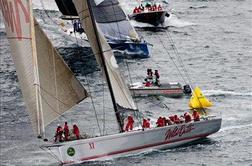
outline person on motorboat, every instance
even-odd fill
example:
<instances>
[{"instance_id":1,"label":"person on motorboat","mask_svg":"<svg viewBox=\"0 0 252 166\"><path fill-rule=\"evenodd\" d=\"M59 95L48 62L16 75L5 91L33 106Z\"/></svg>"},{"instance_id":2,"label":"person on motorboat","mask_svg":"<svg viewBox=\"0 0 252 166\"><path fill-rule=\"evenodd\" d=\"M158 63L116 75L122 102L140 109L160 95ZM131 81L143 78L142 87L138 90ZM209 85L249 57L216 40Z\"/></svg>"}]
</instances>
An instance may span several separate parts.
<instances>
[{"instance_id":1,"label":"person on motorboat","mask_svg":"<svg viewBox=\"0 0 252 166\"><path fill-rule=\"evenodd\" d=\"M138 13L138 8L136 6L133 11L133 13Z\"/></svg>"},{"instance_id":2,"label":"person on motorboat","mask_svg":"<svg viewBox=\"0 0 252 166\"><path fill-rule=\"evenodd\" d=\"M152 7L152 10L155 11L157 10L157 5L155 3Z\"/></svg>"},{"instance_id":3,"label":"person on motorboat","mask_svg":"<svg viewBox=\"0 0 252 166\"><path fill-rule=\"evenodd\" d=\"M162 11L162 7L160 3L157 8L158 11Z\"/></svg>"},{"instance_id":4,"label":"person on motorboat","mask_svg":"<svg viewBox=\"0 0 252 166\"><path fill-rule=\"evenodd\" d=\"M147 69L147 79L153 79L153 74L152 69Z\"/></svg>"},{"instance_id":5,"label":"person on motorboat","mask_svg":"<svg viewBox=\"0 0 252 166\"><path fill-rule=\"evenodd\" d=\"M140 9L143 13L144 11L144 7L142 3L140 6Z\"/></svg>"},{"instance_id":6,"label":"person on motorboat","mask_svg":"<svg viewBox=\"0 0 252 166\"><path fill-rule=\"evenodd\" d=\"M155 75L155 82L154 83L156 86L160 86L160 82L159 77L160 79L160 75L158 71L159 70L155 70L154 77Z\"/></svg>"}]
</instances>

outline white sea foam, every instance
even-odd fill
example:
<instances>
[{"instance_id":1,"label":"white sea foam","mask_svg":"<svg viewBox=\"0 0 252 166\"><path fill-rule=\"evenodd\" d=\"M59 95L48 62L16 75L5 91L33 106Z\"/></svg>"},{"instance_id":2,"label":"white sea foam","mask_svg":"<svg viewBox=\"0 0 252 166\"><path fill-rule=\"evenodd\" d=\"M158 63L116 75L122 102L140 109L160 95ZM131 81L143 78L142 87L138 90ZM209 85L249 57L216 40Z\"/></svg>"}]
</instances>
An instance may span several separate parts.
<instances>
[{"instance_id":1,"label":"white sea foam","mask_svg":"<svg viewBox=\"0 0 252 166\"><path fill-rule=\"evenodd\" d=\"M252 96L252 92L238 92L232 91L216 90L202 90L204 95L207 96Z\"/></svg>"}]
</instances>

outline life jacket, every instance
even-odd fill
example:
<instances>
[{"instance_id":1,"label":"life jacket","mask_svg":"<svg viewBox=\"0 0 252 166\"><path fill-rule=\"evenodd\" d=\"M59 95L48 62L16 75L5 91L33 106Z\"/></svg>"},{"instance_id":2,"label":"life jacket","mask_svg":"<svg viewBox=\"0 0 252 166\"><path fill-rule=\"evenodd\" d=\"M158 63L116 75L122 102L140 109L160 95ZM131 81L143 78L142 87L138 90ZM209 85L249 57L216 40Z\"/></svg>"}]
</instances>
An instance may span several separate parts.
<instances>
[{"instance_id":1,"label":"life jacket","mask_svg":"<svg viewBox=\"0 0 252 166\"><path fill-rule=\"evenodd\" d=\"M189 114L185 114L184 118L185 116L185 122L187 123L192 121L190 120L192 120L190 115Z\"/></svg>"},{"instance_id":2,"label":"life jacket","mask_svg":"<svg viewBox=\"0 0 252 166\"><path fill-rule=\"evenodd\" d=\"M156 123L157 125L157 127L162 127L163 125L163 118L161 117L159 117Z\"/></svg>"},{"instance_id":3,"label":"life jacket","mask_svg":"<svg viewBox=\"0 0 252 166\"><path fill-rule=\"evenodd\" d=\"M177 124L181 123L180 122L180 120L177 115L174 115L174 122Z\"/></svg>"},{"instance_id":4,"label":"life jacket","mask_svg":"<svg viewBox=\"0 0 252 166\"><path fill-rule=\"evenodd\" d=\"M174 124L175 121L174 116L169 116L169 118Z\"/></svg>"},{"instance_id":5,"label":"life jacket","mask_svg":"<svg viewBox=\"0 0 252 166\"><path fill-rule=\"evenodd\" d=\"M147 120L145 119L143 119L143 123L142 127L145 128L149 128L149 124Z\"/></svg>"},{"instance_id":6,"label":"life jacket","mask_svg":"<svg viewBox=\"0 0 252 166\"><path fill-rule=\"evenodd\" d=\"M79 130L77 126L75 124L73 127L73 132L75 135L79 135Z\"/></svg>"},{"instance_id":7,"label":"life jacket","mask_svg":"<svg viewBox=\"0 0 252 166\"><path fill-rule=\"evenodd\" d=\"M200 121L200 116L198 112L196 111L193 112L193 117L194 121Z\"/></svg>"},{"instance_id":8,"label":"life jacket","mask_svg":"<svg viewBox=\"0 0 252 166\"><path fill-rule=\"evenodd\" d=\"M128 123L134 123L134 120L132 116L128 116Z\"/></svg>"}]
</instances>

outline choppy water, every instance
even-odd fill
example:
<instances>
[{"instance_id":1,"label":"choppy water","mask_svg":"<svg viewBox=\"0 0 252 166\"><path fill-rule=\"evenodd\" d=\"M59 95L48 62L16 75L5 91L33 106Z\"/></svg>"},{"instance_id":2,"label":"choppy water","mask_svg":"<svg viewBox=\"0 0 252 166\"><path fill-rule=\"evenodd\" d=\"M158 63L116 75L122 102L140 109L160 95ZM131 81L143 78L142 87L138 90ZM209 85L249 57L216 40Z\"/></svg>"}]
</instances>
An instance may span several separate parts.
<instances>
[{"instance_id":1,"label":"choppy water","mask_svg":"<svg viewBox=\"0 0 252 166\"><path fill-rule=\"evenodd\" d=\"M172 27L168 29L175 43L193 82L199 84L206 96L215 102L212 110L222 113L223 121L221 131L194 145L163 151L156 151L108 161L87 163L82 165L145 165L149 166L156 165L162 166L173 165L252 165L252 37L252 2L248 0L179 0L170 2L169 8L173 10L175 18ZM0 106L1 110L0 119L0 165L15 165L19 166L34 165L58 165L57 161L39 148L42 143L34 137L19 87L14 66L10 56L10 49L5 35L1 17L0 48ZM55 25L45 16L42 20L38 10L37 15L41 21L45 21L44 27L51 38L75 73L85 86L89 82L99 116L102 116L103 106L103 83L94 58L89 56L90 49L86 48L75 50L74 43L64 40L61 35L50 28ZM151 58L140 60L130 60L129 67L134 81L138 81L145 73L145 68L150 67L160 69L162 81L182 81L175 67L160 42L164 41L166 47L171 48L167 35L167 30L157 32L145 31L139 31L140 35L144 36L147 41L154 44ZM139 108L147 115L153 119L160 115L166 115L174 113L181 113L187 109L188 98L172 99L162 97L158 98L137 99ZM93 117L92 106L90 100L86 100L52 124L48 127L49 135L51 136L57 123L65 121L76 122L90 134L97 134L96 122ZM110 133L115 127L113 113L109 111L112 106L107 104L105 109L107 117L106 130ZM120 60L121 70L127 78L128 72L124 62ZM109 103L109 97L105 97L105 103ZM130 1L123 1L128 6ZM39 0L34 2L39 6Z\"/></svg>"}]
</instances>

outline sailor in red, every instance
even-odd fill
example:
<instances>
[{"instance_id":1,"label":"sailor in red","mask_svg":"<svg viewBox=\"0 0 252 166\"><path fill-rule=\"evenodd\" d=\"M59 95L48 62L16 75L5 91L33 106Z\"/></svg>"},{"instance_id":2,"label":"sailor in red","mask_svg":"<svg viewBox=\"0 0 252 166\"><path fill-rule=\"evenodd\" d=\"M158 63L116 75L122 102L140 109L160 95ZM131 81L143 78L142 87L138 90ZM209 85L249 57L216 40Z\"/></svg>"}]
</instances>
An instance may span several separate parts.
<instances>
[{"instance_id":1,"label":"sailor in red","mask_svg":"<svg viewBox=\"0 0 252 166\"><path fill-rule=\"evenodd\" d=\"M75 123L73 126L73 134L75 134L76 138L76 139L80 139L80 134L79 129Z\"/></svg>"},{"instance_id":2,"label":"sailor in red","mask_svg":"<svg viewBox=\"0 0 252 166\"><path fill-rule=\"evenodd\" d=\"M150 128L150 123L148 118L148 120L144 119L143 120L142 128Z\"/></svg>"},{"instance_id":3,"label":"sailor in red","mask_svg":"<svg viewBox=\"0 0 252 166\"><path fill-rule=\"evenodd\" d=\"M127 119L127 124L125 130L126 131L133 130L134 119L133 118L130 114Z\"/></svg>"},{"instance_id":4,"label":"sailor in red","mask_svg":"<svg viewBox=\"0 0 252 166\"><path fill-rule=\"evenodd\" d=\"M163 118L161 117L159 117L156 123L157 125L157 127L161 127L164 126L163 122Z\"/></svg>"},{"instance_id":5,"label":"sailor in red","mask_svg":"<svg viewBox=\"0 0 252 166\"><path fill-rule=\"evenodd\" d=\"M181 123L180 122L180 120L178 116L176 115L174 115L174 122L177 124Z\"/></svg>"},{"instance_id":6,"label":"sailor in red","mask_svg":"<svg viewBox=\"0 0 252 166\"><path fill-rule=\"evenodd\" d=\"M172 123L176 123L175 122L174 116L169 116L169 120L170 119Z\"/></svg>"},{"instance_id":7,"label":"sailor in red","mask_svg":"<svg viewBox=\"0 0 252 166\"><path fill-rule=\"evenodd\" d=\"M186 113L184 114L185 122L186 123L192 122L191 121L192 119L190 114Z\"/></svg>"},{"instance_id":8,"label":"sailor in red","mask_svg":"<svg viewBox=\"0 0 252 166\"><path fill-rule=\"evenodd\" d=\"M69 129L67 123L68 122L65 122L63 130L64 130L65 141L66 141L70 140L68 139L69 133Z\"/></svg>"},{"instance_id":9,"label":"sailor in red","mask_svg":"<svg viewBox=\"0 0 252 166\"><path fill-rule=\"evenodd\" d=\"M158 11L162 11L162 8L160 4L159 4L157 9Z\"/></svg>"},{"instance_id":10,"label":"sailor in red","mask_svg":"<svg viewBox=\"0 0 252 166\"><path fill-rule=\"evenodd\" d=\"M148 80L145 84L146 87L150 87L151 86L151 82L149 81Z\"/></svg>"},{"instance_id":11,"label":"sailor in red","mask_svg":"<svg viewBox=\"0 0 252 166\"><path fill-rule=\"evenodd\" d=\"M64 141L62 139L63 129L62 128L58 123L58 126L56 130L55 137L55 141L56 143L58 139L60 143L61 142Z\"/></svg>"},{"instance_id":12,"label":"sailor in red","mask_svg":"<svg viewBox=\"0 0 252 166\"><path fill-rule=\"evenodd\" d=\"M200 117L199 113L195 110L194 110L192 115L195 122L196 121L200 121Z\"/></svg>"}]
</instances>

